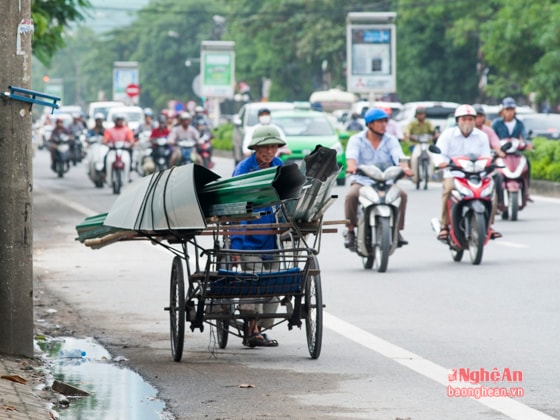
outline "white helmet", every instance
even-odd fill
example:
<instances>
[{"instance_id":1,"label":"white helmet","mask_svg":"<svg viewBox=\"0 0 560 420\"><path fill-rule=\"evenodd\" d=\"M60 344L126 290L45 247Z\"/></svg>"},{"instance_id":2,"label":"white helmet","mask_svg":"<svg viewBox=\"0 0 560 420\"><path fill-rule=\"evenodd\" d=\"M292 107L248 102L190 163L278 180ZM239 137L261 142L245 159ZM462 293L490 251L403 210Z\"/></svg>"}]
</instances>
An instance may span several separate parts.
<instances>
[{"instance_id":1,"label":"white helmet","mask_svg":"<svg viewBox=\"0 0 560 420\"><path fill-rule=\"evenodd\" d=\"M476 117L477 113L474 107L468 104L465 104L458 106L455 111L454 116L456 120L460 117L463 116L469 116Z\"/></svg>"},{"instance_id":2,"label":"white helmet","mask_svg":"<svg viewBox=\"0 0 560 420\"><path fill-rule=\"evenodd\" d=\"M204 108L201 106L196 106L195 108L195 112L197 113L201 113L204 112Z\"/></svg>"},{"instance_id":3,"label":"white helmet","mask_svg":"<svg viewBox=\"0 0 560 420\"><path fill-rule=\"evenodd\" d=\"M94 118L96 120L104 120L105 118L104 114L99 112L97 113L95 113Z\"/></svg>"},{"instance_id":4,"label":"white helmet","mask_svg":"<svg viewBox=\"0 0 560 420\"><path fill-rule=\"evenodd\" d=\"M189 112L183 111L185 112L181 112L180 116L179 114L179 119L182 120L191 120L191 114Z\"/></svg>"}]
</instances>

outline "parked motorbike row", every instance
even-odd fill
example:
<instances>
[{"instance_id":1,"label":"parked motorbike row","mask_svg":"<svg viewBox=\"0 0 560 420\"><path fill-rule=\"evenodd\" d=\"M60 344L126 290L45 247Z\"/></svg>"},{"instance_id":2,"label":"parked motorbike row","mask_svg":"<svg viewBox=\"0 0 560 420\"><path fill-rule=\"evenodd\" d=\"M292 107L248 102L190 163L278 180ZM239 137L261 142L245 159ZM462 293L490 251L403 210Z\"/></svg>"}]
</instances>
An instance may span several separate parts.
<instances>
[{"instance_id":1,"label":"parked motorbike row","mask_svg":"<svg viewBox=\"0 0 560 420\"><path fill-rule=\"evenodd\" d=\"M453 261L460 262L466 250L469 254L471 263L475 265L481 264L484 247L491 238L491 222L494 193L496 187L502 219L518 220L518 212L526 206L528 197L528 188L524 176L528 169L527 160L520 152L520 141L516 139L503 139L501 149L506 155L502 158L497 156L487 157L471 155L452 158L448 168L452 171L454 187L447 204L450 223L448 238L442 241L449 247ZM389 256L398 248L398 216L401 199L395 183L405 175L400 165L381 168L374 165L363 165L358 167L357 173L368 177L375 182L369 186L362 186L359 191L358 223L356 235L356 252L363 260L363 267L370 270L376 263L377 271L384 273L387 269ZM441 227L438 217L431 220L433 230L438 233ZM432 145L428 147L431 153L440 153L438 146ZM427 169L419 165L424 177L428 175Z\"/></svg>"}]
</instances>

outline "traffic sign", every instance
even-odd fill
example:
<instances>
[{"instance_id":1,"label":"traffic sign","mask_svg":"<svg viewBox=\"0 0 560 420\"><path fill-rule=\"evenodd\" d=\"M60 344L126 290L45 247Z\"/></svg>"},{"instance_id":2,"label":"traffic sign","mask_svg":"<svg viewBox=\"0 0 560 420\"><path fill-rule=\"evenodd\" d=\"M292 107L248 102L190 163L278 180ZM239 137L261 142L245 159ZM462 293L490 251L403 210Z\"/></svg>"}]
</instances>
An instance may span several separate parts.
<instances>
[{"instance_id":1,"label":"traffic sign","mask_svg":"<svg viewBox=\"0 0 560 420\"><path fill-rule=\"evenodd\" d=\"M130 97L132 98L140 95L140 87L138 84L130 83L132 84L128 84L125 89L125 93Z\"/></svg>"}]
</instances>

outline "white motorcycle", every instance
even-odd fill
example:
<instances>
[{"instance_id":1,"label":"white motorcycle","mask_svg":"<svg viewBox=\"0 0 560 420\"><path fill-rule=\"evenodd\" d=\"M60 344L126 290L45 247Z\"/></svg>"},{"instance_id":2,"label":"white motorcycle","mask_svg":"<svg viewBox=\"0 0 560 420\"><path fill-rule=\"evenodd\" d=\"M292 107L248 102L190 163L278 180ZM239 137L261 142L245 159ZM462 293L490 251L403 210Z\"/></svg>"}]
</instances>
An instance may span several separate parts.
<instances>
[{"instance_id":1,"label":"white motorcycle","mask_svg":"<svg viewBox=\"0 0 560 420\"><path fill-rule=\"evenodd\" d=\"M138 140L135 144L133 148L132 155L132 167L140 176L144 176L148 174L145 170L150 166L148 161L152 161L152 150L150 137L151 133L148 131L142 131L138 136Z\"/></svg>"},{"instance_id":2,"label":"white motorcycle","mask_svg":"<svg viewBox=\"0 0 560 420\"><path fill-rule=\"evenodd\" d=\"M97 188L103 188L105 178L104 167L104 160L109 150L109 147L103 143L103 135L94 135L87 138L88 146L86 171L90 179Z\"/></svg>"},{"instance_id":3,"label":"white motorcycle","mask_svg":"<svg viewBox=\"0 0 560 420\"><path fill-rule=\"evenodd\" d=\"M395 183L404 176L404 170L399 166L390 166L383 168L373 165L362 165L358 167L357 174L366 176L375 182L369 186L362 186L359 191L358 223L357 232L357 247L356 251L363 259L363 267L370 270L376 262L378 272L386 272L388 264L388 260L398 246L398 218L401 201L400 191Z\"/></svg>"},{"instance_id":4,"label":"white motorcycle","mask_svg":"<svg viewBox=\"0 0 560 420\"><path fill-rule=\"evenodd\" d=\"M114 194L120 194L121 189L125 181L129 179L131 160L129 151L130 149L130 143L123 141L118 141L110 145L106 160L106 166L107 180L112 187Z\"/></svg>"}]
</instances>

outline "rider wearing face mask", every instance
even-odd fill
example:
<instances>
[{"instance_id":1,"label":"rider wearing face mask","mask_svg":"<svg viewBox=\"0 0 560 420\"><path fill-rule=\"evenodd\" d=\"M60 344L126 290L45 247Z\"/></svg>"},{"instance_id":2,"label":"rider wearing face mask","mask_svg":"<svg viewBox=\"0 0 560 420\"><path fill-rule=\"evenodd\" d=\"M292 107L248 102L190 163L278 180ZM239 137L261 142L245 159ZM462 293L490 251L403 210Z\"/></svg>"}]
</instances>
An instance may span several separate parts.
<instances>
[{"instance_id":1,"label":"rider wearing face mask","mask_svg":"<svg viewBox=\"0 0 560 420\"><path fill-rule=\"evenodd\" d=\"M446 168L452 157L462 156L470 153L480 156L491 157L491 152L489 138L485 133L475 127L476 111L471 105L466 104L458 106L454 114L457 126L447 128L439 137L436 144L442 153L433 155L434 164L440 168ZM441 225L441 229L438 235L438 239L443 240L447 239L449 232L448 226L450 222L447 210L447 201L453 189L453 179L450 171L447 168L444 173L442 200ZM497 238L502 235L492 229L492 238Z\"/></svg>"},{"instance_id":2,"label":"rider wearing face mask","mask_svg":"<svg viewBox=\"0 0 560 420\"><path fill-rule=\"evenodd\" d=\"M257 127L266 126L270 126L274 127L278 130L280 134L280 138L286 143L285 136L281 128L276 125L271 123L271 113L270 109L266 108L262 108L258 110L258 124L255 125L247 129L244 137L243 144L243 153L245 157L251 156L252 151L248 147L251 141L254 132ZM286 152L282 147L279 151L279 154Z\"/></svg>"}]
</instances>

